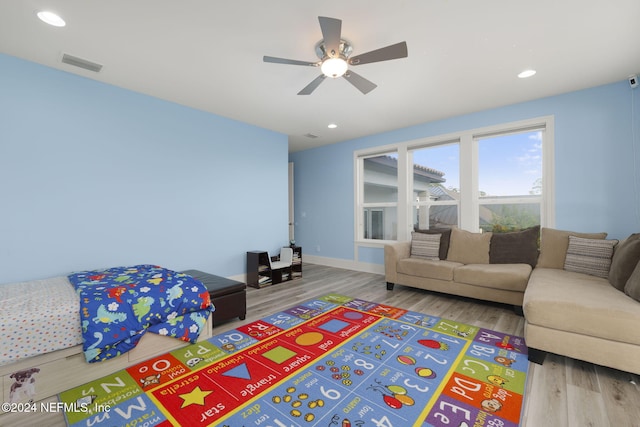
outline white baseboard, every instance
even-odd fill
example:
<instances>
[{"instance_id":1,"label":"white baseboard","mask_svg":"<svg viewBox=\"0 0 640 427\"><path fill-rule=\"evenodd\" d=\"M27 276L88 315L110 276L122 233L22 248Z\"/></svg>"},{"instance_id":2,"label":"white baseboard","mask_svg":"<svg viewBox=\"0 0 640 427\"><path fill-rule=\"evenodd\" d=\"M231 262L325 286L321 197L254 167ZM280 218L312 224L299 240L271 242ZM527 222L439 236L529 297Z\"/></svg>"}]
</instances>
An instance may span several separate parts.
<instances>
[{"instance_id":1,"label":"white baseboard","mask_svg":"<svg viewBox=\"0 0 640 427\"><path fill-rule=\"evenodd\" d=\"M349 260L339 259L303 254L303 263L308 263L322 265L332 267L377 274L384 274L384 265L378 264L366 263Z\"/></svg>"},{"instance_id":2,"label":"white baseboard","mask_svg":"<svg viewBox=\"0 0 640 427\"><path fill-rule=\"evenodd\" d=\"M320 265L357 271L384 275L384 265L368 263L358 262L351 260L338 259L311 255L305 255L303 257L303 264L307 263ZM246 283L246 273L244 274L240 274L227 277L230 279Z\"/></svg>"}]
</instances>

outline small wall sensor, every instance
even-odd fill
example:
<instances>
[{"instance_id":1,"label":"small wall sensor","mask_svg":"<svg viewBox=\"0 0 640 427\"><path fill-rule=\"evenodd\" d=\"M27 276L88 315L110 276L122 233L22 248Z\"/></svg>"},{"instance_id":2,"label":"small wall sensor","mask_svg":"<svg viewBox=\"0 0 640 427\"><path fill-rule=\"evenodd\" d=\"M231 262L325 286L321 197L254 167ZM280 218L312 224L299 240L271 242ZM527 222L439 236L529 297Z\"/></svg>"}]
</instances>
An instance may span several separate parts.
<instances>
[{"instance_id":1,"label":"small wall sensor","mask_svg":"<svg viewBox=\"0 0 640 427\"><path fill-rule=\"evenodd\" d=\"M629 77L629 83L631 87L632 88L636 88L638 85L638 80L637 75L632 75L630 76Z\"/></svg>"}]
</instances>

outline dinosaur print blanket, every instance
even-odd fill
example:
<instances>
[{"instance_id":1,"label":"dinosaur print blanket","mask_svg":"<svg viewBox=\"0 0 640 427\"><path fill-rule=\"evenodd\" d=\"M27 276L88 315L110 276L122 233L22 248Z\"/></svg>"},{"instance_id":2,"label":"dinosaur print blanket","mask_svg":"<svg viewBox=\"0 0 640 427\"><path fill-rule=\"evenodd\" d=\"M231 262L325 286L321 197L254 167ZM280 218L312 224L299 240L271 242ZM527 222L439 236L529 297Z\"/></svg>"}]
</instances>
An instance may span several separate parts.
<instances>
[{"instance_id":1,"label":"dinosaur print blanket","mask_svg":"<svg viewBox=\"0 0 640 427\"><path fill-rule=\"evenodd\" d=\"M209 315L214 309L206 287L199 281L188 275L152 265L138 265L129 267L119 267L100 270L78 272L67 276L80 298L80 315L83 338L83 349L87 362L95 362L115 357L134 348L146 331L177 338L191 343L195 342Z\"/></svg>"}]
</instances>

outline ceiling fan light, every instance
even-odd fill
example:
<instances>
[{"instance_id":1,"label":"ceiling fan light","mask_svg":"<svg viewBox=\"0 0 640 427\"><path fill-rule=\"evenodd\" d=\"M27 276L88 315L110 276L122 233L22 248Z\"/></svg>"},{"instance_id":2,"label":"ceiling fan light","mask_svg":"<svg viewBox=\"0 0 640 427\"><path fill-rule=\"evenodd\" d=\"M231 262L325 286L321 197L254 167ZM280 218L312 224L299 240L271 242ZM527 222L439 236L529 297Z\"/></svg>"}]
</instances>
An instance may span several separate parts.
<instances>
[{"instance_id":1,"label":"ceiling fan light","mask_svg":"<svg viewBox=\"0 0 640 427\"><path fill-rule=\"evenodd\" d=\"M335 78L342 77L340 76L344 75L348 68L347 62L341 58L329 58L324 60L321 66L321 70L324 75L328 77Z\"/></svg>"}]
</instances>

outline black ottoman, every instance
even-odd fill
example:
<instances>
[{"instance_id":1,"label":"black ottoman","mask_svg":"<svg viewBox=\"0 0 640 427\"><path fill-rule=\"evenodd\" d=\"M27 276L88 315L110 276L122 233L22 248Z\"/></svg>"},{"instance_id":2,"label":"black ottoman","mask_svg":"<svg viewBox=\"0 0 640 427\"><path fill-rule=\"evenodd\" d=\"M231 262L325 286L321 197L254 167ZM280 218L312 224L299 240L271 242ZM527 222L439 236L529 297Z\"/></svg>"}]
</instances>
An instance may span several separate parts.
<instances>
[{"instance_id":1,"label":"black ottoman","mask_svg":"<svg viewBox=\"0 0 640 427\"><path fill-rule=\"evenodd\" d=\"M231 319L238 317L243 321L246 317L246 285L241 282L196 270L187 270L182 272L187 274L202 282L206 287L209 292L211 300L215 307L213 314L213 324L214 326L222 321Z\"/></svg>"}]
</instances>

